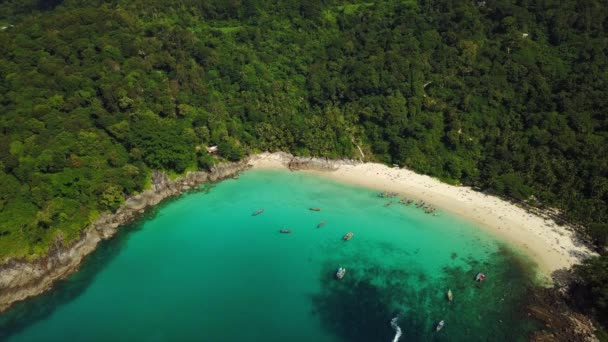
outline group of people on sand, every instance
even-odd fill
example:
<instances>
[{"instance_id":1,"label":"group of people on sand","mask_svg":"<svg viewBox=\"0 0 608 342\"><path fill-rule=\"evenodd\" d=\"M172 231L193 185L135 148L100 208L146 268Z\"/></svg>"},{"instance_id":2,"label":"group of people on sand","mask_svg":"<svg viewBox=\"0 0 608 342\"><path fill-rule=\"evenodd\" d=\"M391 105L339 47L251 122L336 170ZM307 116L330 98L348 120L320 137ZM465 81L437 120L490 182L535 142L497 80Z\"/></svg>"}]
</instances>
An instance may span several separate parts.
<instances>
[{"instance_id":1,"label":"group of people on sand","mask_svg":"<svg viewBox=\"0 0 608 342\"><path fill-rule=\"evenodd\" d=\"M437 209L433 206L425 202L424 200L416 201L413 199L409 199L406 197L402 197L399 202L402 204L409 206L410 205L415 204L416 208L422 208L426 214L431 214L436 215L436 211ZM394 192L382 191L384 192L379 193L377 197L386 198L392 198L397 196L398 194ZM388 201L384 206L388 207L388 206L392 205L393 201Z\"/></svg>"},{"instance_id":2,"label":"group of people on sand","mask_svg":"<svg viewBox=\"0 0 608 342\"><path fill-rule=\"evenodd\" d=\"M418 208L422 208L426 214L433 214L436 212L436 208L422 200L421 200L416 203L416 207Z\"/></svg>"},{"instance_id":3,"label":"group of people on sand","mask_svg":"<svg viewBox=\"0 0 608 342\"><path fill-rule=\"evenodd\" d=\"M392 198L397 196L398 194L396 192L392 192L384 191L380 193L379 192L378 197L385 198Z\"/></svg>"}]
</instances>

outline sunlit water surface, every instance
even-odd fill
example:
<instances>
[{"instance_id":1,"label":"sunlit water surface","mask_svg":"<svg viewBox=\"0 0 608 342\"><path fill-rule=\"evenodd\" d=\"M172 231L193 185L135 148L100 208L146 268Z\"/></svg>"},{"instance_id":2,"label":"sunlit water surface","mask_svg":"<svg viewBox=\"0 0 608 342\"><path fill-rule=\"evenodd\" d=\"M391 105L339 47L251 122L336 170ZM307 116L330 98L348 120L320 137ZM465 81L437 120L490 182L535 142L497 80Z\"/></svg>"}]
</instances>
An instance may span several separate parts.
<instances>
[{"instance_id":1,"label":"sunlit water surface","mask_svg":"<svg viewBox=\"0 0 608 342\"><path fill-rule=\"evenodd\" d=\"M471 224L442 212L437 216L427 215L420 209L398 203L398 197L391 206L383 206L391 199L379 198L375 191L338 183L315 176L285 171L256 170L244 173L238 180L228 180L163 204L138 222L122 229L116 238L106 242L89 258L81 270L46 294L19 304L0 317L0 340L23 341L393 341L397 325L401 330L400 341L523 341L536 326L526 315L526 291L531 282L530 272L519 257ZM335 272L340 265L348 270L343 280L335 280ZM480 270L487 274L486 282L478 283L473 279ZM344 242L341 237L351 230L354 234L352 241ZM439 320L445 320L445 327L437 333L435 328ZM448 288L454 293L453 303L445 299ZM261 215L251 216L258 208L266 208ZM283 227L293 230L291 234L278 233ZM309 207L321 207L321 212L309 211ZM327 222L321 229L316 227L321 221Z\"/></svg>"}]
</instances>

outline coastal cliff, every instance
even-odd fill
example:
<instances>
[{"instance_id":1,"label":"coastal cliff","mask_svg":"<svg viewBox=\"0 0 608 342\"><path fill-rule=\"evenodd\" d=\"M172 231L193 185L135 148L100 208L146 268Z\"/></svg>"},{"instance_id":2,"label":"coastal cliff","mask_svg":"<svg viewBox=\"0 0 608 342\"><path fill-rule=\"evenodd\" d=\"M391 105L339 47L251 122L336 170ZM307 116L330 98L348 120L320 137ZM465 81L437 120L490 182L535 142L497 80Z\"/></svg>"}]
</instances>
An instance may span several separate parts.
<instances>
[{"instance_id":1,"label":"coastal cliff","mask_svg":"<svg viewBox=\"0 0 608 342\"><path fill-rule=\"evenodd\" d=\"M146 209L158 204L163 200L180 194L193 188L202 183L216 181L230 177L249 167L247 159L239 162L220 164L214 167L208 172L191 172L172 181L165 173L156 171L152 175L152 189L145 190L140 194L128 198L122 206L114 213L105 213L81 233L81 239L67 246L60 238L45 257L32 261L10 260L0 266L0 312L5 311L14 303L39 294L51 288L56 280L63 278L76 271L86 256L93 252L100 241L111 238L117 232L119 227L132 221L144 213Z\"/></svg>"}]
</instances>

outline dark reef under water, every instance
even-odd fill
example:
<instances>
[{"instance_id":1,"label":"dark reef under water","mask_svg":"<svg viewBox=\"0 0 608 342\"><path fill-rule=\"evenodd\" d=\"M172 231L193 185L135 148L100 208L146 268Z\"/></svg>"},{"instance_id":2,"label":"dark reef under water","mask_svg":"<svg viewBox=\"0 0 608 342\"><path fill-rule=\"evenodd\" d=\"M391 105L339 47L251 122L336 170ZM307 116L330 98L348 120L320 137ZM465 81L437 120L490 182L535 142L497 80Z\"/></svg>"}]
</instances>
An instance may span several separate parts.
<instances>
[{"instance_id":1,"label":"dark reef under water","mask_svg":"<svg viewBox=\"0 0 608 342\"><path fill-rule=\"evenodd\" d=\"M286 338L273 334L276 328L264 317L250 317L253 328L267 321L270 327L259 327L266 333L267 341L309 341L311 336L319 336L324 341L392 341L395 335L391 320L396 317L402 332L401 341L527 341L530 335L539 329L540 324L529 315L528 307L536 290L534 269L526 260L506 246L491 249L482 257L472 257L463 250L444 250L448 263L431 271L420 259L424 253L428 259L428 246L413 238L391 240L393 232L372 228L369 233L375 236L385 234L387 239L372 239L360 230L354 240L347 243L340 241L341 233L336 231L335 219L321 230L315 228L319 218L307 210L301 215L310 215L309 230L297 229L288 236L279 235L274 226L268 227L273 218L272 206L260 217L250 218L250 199L244 198L243 222L247 223L239 233L260 241L234 246L235 250L251 246L246 255L259 255L262 248L279 248L269 252L270 259L262 259L263 269L270 269L267 278L294 276L289 267L284 268L279 264L269 267L275 256L290 252L302 268L313 264L314 274L305 275L313 284L302 302L293 302L307 309L304 313L320 326L312 329L322 330L298 339L297 333ZM175 201L169 200L152 210L139 220L123 228L110 240L101 242L98 249L87 258L80 270L66 279L59 281L51 291L17 304L0 317L0 340L29 340L49 327L37 328L33 336L26 333L38 323L52 319L59 309L88 296L102 271L124 257L121 253L132 235L150 235L151 242L158 238L173 249L183 245L185 240L197 236L194 253L200 248L213 248L212 244L202 245L214 237L219 244L233 242L230 229L220 229L219 224L235 211L229 207L217 212L207 212L204 219L214 223L210 228L200 229L200 218L194 216L186 228L179 228L172 215L186 215L190 210L174 212L163 209ZM163 216L173 225L166 230L153 225L148 229L141 230L146 222L163 220ZM195 340L205 340L205 336L222 336L204 334L213 326L202 327L194 323L198 331L188 336ZM246 174L227 196L234 199L244 193L242 179L248 179ZM343 280L335 280L336 266L345 263L348 270ZM144 262L151 254L137 254L131 249L129 261ZM188 254L174 261L192 264L192 256L207 258L206 254ZM489 276L482 284L474 281L475 274L482 269ZM194 315L191 310L176 314L174 320L186 319ZM437 333L434 329L440 320L445 320L445 327ZM228 338L224 341L254 341L245 335L239 339ZM207 201L216 204L218 200L194 197L192 201ZM445 296L449 288L455 295L451 303ZM230 328L234 323L222 322L224 315L219 315L220 322ZM259 307L257 311L263 314L273 308ZM283 198L287 195L268 194L269 198ZM482 250L483 240L476 239L474 243ZM64 324L71 318L64 316L57 324ZM372 192L360 201L372 201ZM169 276L166 285L175 283L175 278ZM171 340L171 335L165 335L158 340ZM132 245L141 247L145 241L138 241ZM414 242L403 246L395 241ZM331 187L326 193L340 193ZM346 189L358 195L359 189ZM192 298L204 304L207 299ZM282 220L294 216L288 212ZM264 282L250 286L268 286ZM282 300L280 293L272 299ZM114 305L107 305L106 309L114 310ZM208 193L212 188L206 187L202 191ZM291 301L298 295L284 298ZM278 191L290 191L277 186ZM221 259L222 265L231 259ZM146 286L151 283L142 283L135 286ZM134 335L136 339L141 331L135 331ZM198 262L213 261L199 258ZM206 273L200 281L207 281ZM146 329L145 323L137 328ZM186 266L181 272L191 270ZM288 273L276 273L284 269ZM120 302L115 307L120 310Z\"/></svg>"},{"instance_id":2,"label":"dark reef under water","mask_svg":"<svg viewBox=\"0 0 608 342\"><path fill-rule=\"evenodd\" d=\"M493 261L480 264L477 260L467 260L468 269L491 269L493 275L491 280L480 283L474 281L475 274L462 267L445 267L441 277L433 280L421 271L375 267L364 267L349 271L348 276L340 281L322 276L321 292L312 296L314 310L313 314L319 317L323 328L340 340L349 342L392 341L395 333L389 322L392 318L399 317L397 323L403 332L400 341L526 341L525 333L537 330L539 324L529 317L527 308L529 295L534 289L530 268L507 248L502 248L489 259ZM8 312L0 317L0 341L4 340L26 328L30 325L51 315L56 308L79 297L95 279L96 275L119 254L128 235L142 227L139 222L124 227L113 239L102 242L100 246L86 261L78 272L66 279L59 281L53 289L40 296L18 303ZM323 275L333 273L335 263L328 261L323 267ZM504 292L502 297L496 298L493 285L512 290ZM446 328L438 333L434 328L440 319L446 320ZM448 288L454 292L455 298L453 302L446 301L446 292ZM142 220L151 219L157 214L158 208L146 215ZM520 267L500 268L507 262ZM362 264L367 260L357 260Z\"/></svg>"},{"instance_id":3,"label":"dark reef under water","mask_svg":"<svg viewBox=\"0 0 608 342\"><path fill-rule=\"evenodd\" d=\"M358 342L369 341L392 341L396 331L390 325L391 318L398 317L397 323L403 332L400 341L527 341L530 334L539 329L539 323L528 316L528 299L535 289L531 267L507 248L501 248L485 262L481 263L475 260L466 260L467 267L445 267L440 277L432 278L413 268L409 270L377 267L359 268L340 281L323 277L322 292L313 296L315 310L314 314L318 315L324 327L342 341ZM476 274L465 269L483 269L492 270L492 278L480 283L474 280ZM434 329L440 320L446 320L445 328L438 332ZM324 268L325 275L333 269L333 262L328 262ZM448 289L452 289L455 299L449 302L446 295ZM504 269L505 262L513 266Z\"/></svg>"}]
</instances>

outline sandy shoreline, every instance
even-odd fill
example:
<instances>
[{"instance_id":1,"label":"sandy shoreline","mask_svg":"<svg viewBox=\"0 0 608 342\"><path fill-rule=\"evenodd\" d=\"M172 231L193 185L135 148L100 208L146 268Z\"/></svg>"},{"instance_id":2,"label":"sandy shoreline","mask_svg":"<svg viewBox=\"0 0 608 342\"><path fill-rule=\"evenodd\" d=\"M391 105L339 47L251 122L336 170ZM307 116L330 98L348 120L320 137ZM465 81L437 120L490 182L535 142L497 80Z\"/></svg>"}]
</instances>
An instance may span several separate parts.
<instances>
[{"instance_id":1,"label":"sandy shoreline","mask_svg":"<svg viewBox=\"0 0 608 342\"><path fill-rule=\"evenodd\" d=\"M574 233L564 226L559 226L551 220L534 215L519 207L502 199L475 191L468 187L450 185L433 178L405 169L391 168L385 165L373 163L354 164L335 162L338 167L335 171L304 171L332 179L374 189L391 191L429 203L441 209L474 222L480 227L519 249L537 263L539 274L548 279L554 271L568 267L579 262L585 257L594 254L586 247L577 243ZM286 169L285 156L280 153L263 153L251 157L249 163L253 168L264 169Z\"/></svg>"}]
</instances>

